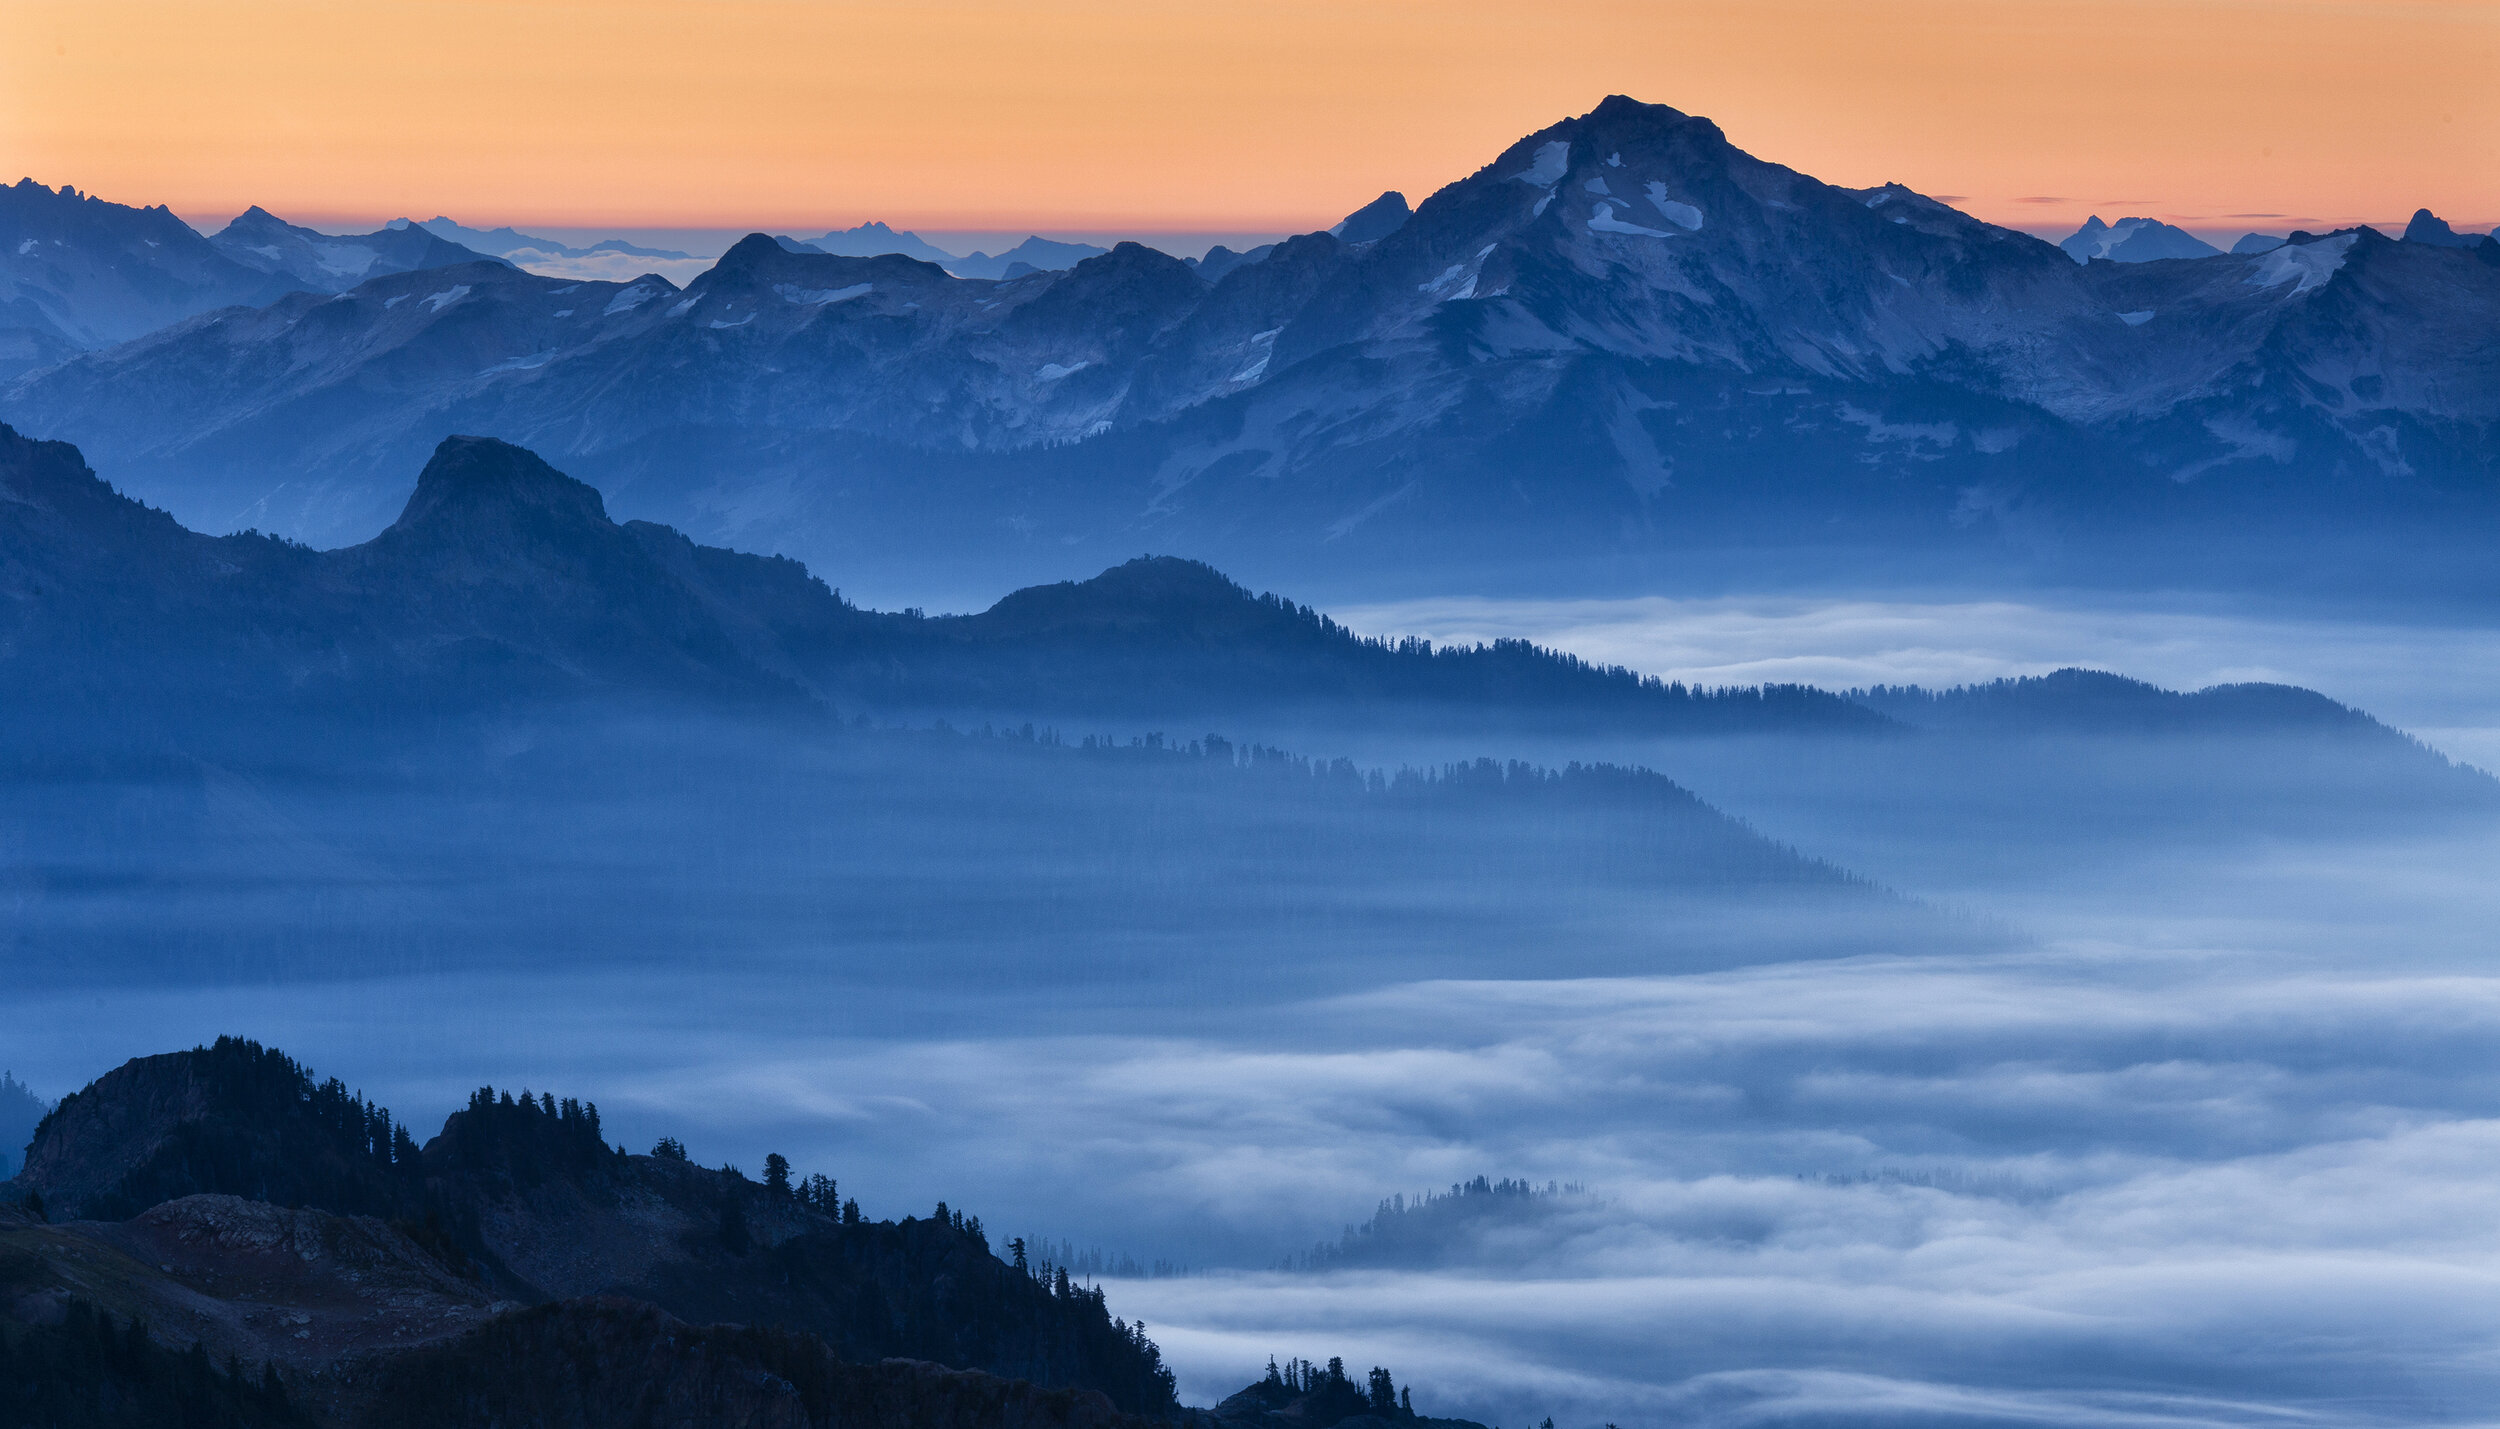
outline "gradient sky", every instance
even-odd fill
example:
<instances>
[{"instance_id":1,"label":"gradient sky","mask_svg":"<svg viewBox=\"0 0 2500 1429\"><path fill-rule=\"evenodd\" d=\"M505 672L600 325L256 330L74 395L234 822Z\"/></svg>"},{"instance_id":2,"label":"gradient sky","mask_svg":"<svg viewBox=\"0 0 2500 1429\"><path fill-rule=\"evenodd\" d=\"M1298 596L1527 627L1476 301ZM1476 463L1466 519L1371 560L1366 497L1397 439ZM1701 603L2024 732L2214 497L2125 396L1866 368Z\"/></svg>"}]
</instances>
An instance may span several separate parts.
<instances>
[{"instance_id":1,"label":"gradient sky","mask_svg":"<svg viewBox=\"0 0 2500 1429\"><path fill-rule=\"evenodd\" d=\"M887 0L365 0L354 5L303 0L0 0L0 170L194 215L228 215L253 202L316 223L447 212L473 223L820 228L875 218L931 229L1301 230L1330 222L1386 187L1421 195L1476 168L1521 135L1618 91L1714 117L1746 149L1841 184L1903 181L2004 223L2058 229L2091 212L2152 214L2210 230L2401 219L2419 205L2488 228L2500 213L2500 0L1551 0L1534 6L1478 0Z\"/></svg>"}]
</instances>

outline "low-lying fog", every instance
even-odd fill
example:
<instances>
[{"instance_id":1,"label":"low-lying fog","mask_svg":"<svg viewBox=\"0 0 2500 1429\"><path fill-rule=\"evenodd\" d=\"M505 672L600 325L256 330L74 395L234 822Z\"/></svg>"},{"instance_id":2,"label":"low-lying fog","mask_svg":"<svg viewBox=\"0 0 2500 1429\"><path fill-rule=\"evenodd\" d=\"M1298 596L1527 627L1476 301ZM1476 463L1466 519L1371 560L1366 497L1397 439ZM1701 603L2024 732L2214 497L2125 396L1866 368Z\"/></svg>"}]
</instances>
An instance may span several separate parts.
<instances>
[{"instance_id":1,"label":"low-lying fog","mask_svg":"<svg viewBox=\"0 0 2500 1429\"><path fill-rule=\"evenodd\" d=\"M590 1096L635 1149L677 1134L698 1159L753 1167L777 1149L884 1216L960 1204L994 1228L1196 1271L1111 1282L1111 1309L1144 1320L1201 1404L1288 1355L1390 1366L1426 1411L1501 1423L2128 1425L2479 1423L2500 1400L2500 1069L2499 820L2478 774L2377 765L2295 742L2148 739L1954 745L1738 742L1622 748L1770 834L1931 903L1910 913L1870 896L1834 930L1828 902L1762 894L1755 914L1488 860L1446 880L1353 851L1344 883L1294 882L1328 917L1237 894L1259 865L1223 841L1091 854L981 791L887 839L885 811L799 783L752 826L713 814L653 817L654 860L638 864L579 824L626 808L590 803L508 816L493 875L412 847L414 874L321 824L342 806L261 785L233 794L341 926L380 896L464 911L453 943L395 930L344 962L304 940L257 955L255 898L57 876L17 899L9 1065L54 1096L126 1058L236 1031L274 1043L426 1125L484 1081ZM1524 635L1686 679L1944 683L2088 663L2184 687L2252 677L2306 682L2469 756L2500 723L2500 633L1989 605L1822 607L1648 602L1598 608L1438 604L1354 613L1360 630ZM1390 1250L1312 1258L1391 1195L1439 1191L1482 1174L1585 1189L1450 1209ZM923 860L925 884L810 902L787 870L875 845ZM966 946L1019 923L1015 890L1076 876L1102 880L1015 928L1016 958ZM1397 740L1316 731L1310 752L1397 764ZM1133 976L1155 995L1066 996L1052 969L1108 989ZM1309 827L1257 814L1270 847L1304 848ZM1373 939L1381 909L1430 935Z\"/></svg>"}]
</instances>

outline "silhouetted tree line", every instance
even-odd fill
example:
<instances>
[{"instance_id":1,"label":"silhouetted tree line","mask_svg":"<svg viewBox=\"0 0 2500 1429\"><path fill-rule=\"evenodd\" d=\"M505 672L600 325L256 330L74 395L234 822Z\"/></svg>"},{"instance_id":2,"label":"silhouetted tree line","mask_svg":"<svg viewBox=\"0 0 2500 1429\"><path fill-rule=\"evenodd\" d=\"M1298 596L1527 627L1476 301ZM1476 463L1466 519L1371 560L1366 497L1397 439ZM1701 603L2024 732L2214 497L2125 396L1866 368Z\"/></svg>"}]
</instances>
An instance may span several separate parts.
<instances>
[{"instance_id":1,"label":"silhouetted tree line","mask_svg":"<svg viewBox=\"0 0 2500 1429\"><path fill-rule=\"evenodd\" d=\"M596 1104L524 1090L517 1095L488 1086L473 1092L463 1110L451 1116L428 1150L433 1169L441 1173L466 1172L502 1179L527 1188L554 1177L572 1177L609 1170L624 1154L604 1143Z\"/></svg>"},{"instance_id":2,"label":"silhouetted tree line","mask_svg":"<svg viewBox=\"0 0 2500 1429\"><path fill-rule=\"evenodd\" d=\"M888 703L1030 705L1105 711L1193 704L1231 708L1333 700L1364 704L1389 700L1483 715L1526 710L1690 730L1795 727L1876 729L1886 721L1824 691L1793 684L1712 688L1661 679L1515 639L1443 646L1422 638L1359 636L1315 609L1270 592L1255 596L1202 562L1141 557L1089 581L1026 588L978 614L931 618L846 609L827 652L826 682Z\"/></svg>"},{"instance_id":3,"label":"silhouetted tree line","mask_svg":"<svg viewBox=\"0 0 2500 1429\"><path fill-rule=\"evenodd\" d=\"M151 1339L143 1320L120 1322L84 1300L71 1300L57 1324L0 1325L0 1427L31 1429L295 1429L309 1422L290 1401L276 1371L265 1364L255 1374L234 1360L218 1365L196 1344L184 1352L164 1348Z\"/></svg>"},{"instance_id":4,"label":"silhouetted tree line","mask_svg":"<svg viewBox=\"0 0 2500 1429\"><path fill-rule=\"evenodd\" d=\"M1098 1278L1183 1278L1193 1273L1188 1266L1163 1258L1144 1263L1125 1253L1107 1252L1099 1248L1079 1249L1069 1242L1030 1241L1020 1238L1010 1244L1017 1258L1014 1262L1022 1269L1028 1255L1043 1266L1064 1266L1074 1275Z\"/></svg>"},{"instance_id":5,"label":"silhouetted tree line","mask_svg":"<svg viewBox=\"0 0 2500 1429\"><path fill-rule=\"evenodd\" d=\"M0 1179L14 1173L18 1154L51 1107L10 1071L0 1071Z\"/></svg>"},{"instance_id":6,"label":"silhouetted tree line","mask_svg":"<svg viewBox=\"0 0 2500 1429\"><path fill-rule=\"evenodd\" d=\"M1353 1417L1367 1414L1387 1421L1410 1421L1419 1417L1413 1407L1411 1390L1398 1387L1390 1370L1374 1365L1359 1385L1348 1373L1341 1357L1331 1357L1324 1367L1296 1357L1280 1363L1271 1355L1263 1379L1246 1393L1266 1411L1285 1415L1290 1421L1325 1427Z\"/></svg>"},{"instance_id":7,"label":"silhouetted tree line","mask_svg":"<svg viewBox=\"0 0 2500 1429\"><path fill-rule=\"evenodd\" d=\"M1322 1270L1348 1265L1428 1264L1452 1248L1452 1243L1488 1222L1519 1222L1550 1212L1588 1194L1586 1186L1549 1181L1541 1187L1524 1179L1491 1179L1481 1175L1469 1181L1451 1184L1445 1193L1428 1191L1412 1199L1400 1193L1382 1200L1370 1220L1346 1227L1336 1244L1322 1243L1310 1251L1287 1259L1281 1269Z\"/></svg>"},{"instance_id":8,"label":"silhouetted tree line","mask_svg":"<svg viewBox=\"0 0 2500 1429\"><path fill-rule=\"evenodd\" d=\"M123 1219L169 1199L191 1194L225 1193L285 1206L317 1206L347 1213L402 1217L421 1211L423 1172L417 1144L390 1114L333 1078L317 1083L291 1058L246 1039L221 1037L211 1046L197 1048L176 1075L195 1079L206 1109L202 1117L180 1123L150 1157L78 1207L79 1214L94 1219ZM76 1109L83 1093L64 1098L36 1128L35 1141Z\"/></svg>"}]
</instances>

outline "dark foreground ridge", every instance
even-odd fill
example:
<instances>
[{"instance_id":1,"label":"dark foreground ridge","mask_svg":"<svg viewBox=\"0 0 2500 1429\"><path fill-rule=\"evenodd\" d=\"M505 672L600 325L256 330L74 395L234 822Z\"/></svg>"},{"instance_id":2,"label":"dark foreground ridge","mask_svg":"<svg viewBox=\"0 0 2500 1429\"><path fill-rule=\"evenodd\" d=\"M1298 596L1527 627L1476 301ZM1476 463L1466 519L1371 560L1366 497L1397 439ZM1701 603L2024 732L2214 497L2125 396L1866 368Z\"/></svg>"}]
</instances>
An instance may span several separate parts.
<instances>
[{"instance_id":1,"label":"dark foreground ridge","mask_svg":"<svg viewBox=\"0 0 2500 1429\"><path fill-rule=\"evenodd\" d=\"M422 1147L389 1112L253 1042L223 1037L212 1046L131 1061L60 1103L39 1125L0 1216L0 1424L402 1428L406 1426L744 1425L1127 1429L1152 1423L1329 1426L1363 1418L1459 1428L1458 1422L1422 1420L1380 1369L1359 1392L1339 1366L1253 1387L1210 1414L1181 1407L1156 1345L1063 1268L994 1255L978 1218L940 1205L932 1216L870 1222L829 1177L794 1178L775 1157L763 1182L691 1164L673 1139L640 1156L604 1142L595 1104L483 1088Z\"/></svg>"}]
</instances>

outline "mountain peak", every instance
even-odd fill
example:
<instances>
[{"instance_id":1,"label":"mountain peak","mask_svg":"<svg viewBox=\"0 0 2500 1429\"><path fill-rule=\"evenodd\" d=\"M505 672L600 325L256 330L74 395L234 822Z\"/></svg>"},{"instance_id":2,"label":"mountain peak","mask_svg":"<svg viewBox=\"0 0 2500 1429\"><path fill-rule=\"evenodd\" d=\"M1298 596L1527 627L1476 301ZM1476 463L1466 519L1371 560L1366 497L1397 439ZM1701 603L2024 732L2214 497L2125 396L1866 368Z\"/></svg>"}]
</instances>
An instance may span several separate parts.
<instances>
[{"instance_id":1,"label":"mountain peak","mask_svg":"<svg viewBox=\"0 0 2500 1429\"><path fill-rule=\"evenodd\" d=\"M2433 214L2428 208L2421 208L2413 215L2401 237L2402 242L2431 246L2463 248L2474 247L2482 241L2482 235L2457 233L2449 223Z\"/></svg>"},{"instance_id":2,"label":"mountain peak","mask_svg":"<svg viewBox=\"0 0 2500 1429\"><path fill-rule=\"evenodd\" d=\"M385 535L473 524L480 516L492 513L508 517L525 513L554 524L606 526L609 520L599 491L555 470L531 451L493 438L457 435L444 438L419 476L416 489L399 518Z\"/></svg>"},{"instance_id":3,"label":"mountain peak","mask_svg":"<svg viewBox=\"0 0 2500 1429\"><path fill-rule=\"evenodd\" d=\"M2097 258L2127 263L2214 256L2221 251L2182 229L2150 217L2127 216L2110 225L2094 214L2075 232L2057 245L2080 265Z\"/></svg>"},{"instance_id":4,"label":"mountain peak","mask_svg":"<svg viewBox=\"0 0 2500 1429\"><path fill-rule=\"evenodd\" d=\"M1330 231L1346 243L1368 243L1386 237L1404 225L1413 212L1401 191L1387 191L1349 215Z\"/></svg>"},{"instance_id":5,"label":"mountain peak","mask_svg":"<svg viewBox=\"0 0 2500 1429\"><path fill-rule=\"evenodd\" d=\"M1634 119L1652 122L1678 123L1695 121L1696 117L1667 105L1640 100L1620 93L1607 95L1585 118L1592 121L1617 122ZM1706 125L1711 122L1705 119L1697 121Z\"/></svg>"},{"instance_id":6,"label":"mountain peak","mask_svg":"<svg viewBox=\"0 0 2500 1429\"><path fill-rule=\"evenodd\" d=\"M1002 632L1027 635L1111 629L1170 628L1197 629L1214 617L1230 625L1255 612L1256 602L1248 591L1204 562L1175 557L1140 556L1089 579L1025 588L1002 598L979 619Z\"/></svg>"},{"instance_id":7,"label":"mountain peak","mask_svg":"<svg viewBox=\"0 0 2500 1429\"><path fill-rule=\"evenodd\" d=\"M781 256L788 252L776 238L760 232L753 232L742 238L723 253L716 266L720 268L749 267Z\"/></svg>"}]
</instances>

